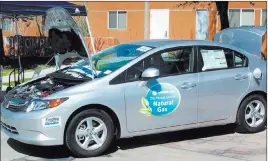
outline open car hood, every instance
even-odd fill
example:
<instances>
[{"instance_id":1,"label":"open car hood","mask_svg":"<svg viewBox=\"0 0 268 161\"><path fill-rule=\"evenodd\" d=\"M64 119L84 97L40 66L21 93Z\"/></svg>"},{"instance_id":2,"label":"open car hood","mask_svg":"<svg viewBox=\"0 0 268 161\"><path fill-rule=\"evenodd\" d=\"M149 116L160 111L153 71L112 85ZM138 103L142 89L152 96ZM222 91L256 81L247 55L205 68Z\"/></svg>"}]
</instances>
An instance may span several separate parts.
<instances>
[{"instance_id":1,"label":"open car hood","mask_svg":"<svg viewBox=\"0 0 268 161\"><path fill-rule=\"evenodd\" d=\"M67 10L64 9L59 7L55 7L48 10L46 14L45 20L44 31L48 32L48 39L49 44L54 52L57 54L59 54L60 62L62 62L66 59L72 57L77 56L84 59L88 60L89 65L92 67L92 62L89 50L86 44L81 31L79 27L73 19L72 17Z\"/></svg>"},{"instance_id":2,"label":"open car hood","mask_svg":"<svg viewBox=\"0 0 268 161\"><path fill-rule=\"evenodd\" d=\"M56 62L63 62L65 59L73 57L79 57L87 61L82 61L84 65L75 64L70 67L64 68L51 73L44 76L30 81L15 87L6 94L4 101L4 105L12 111L29 111L30 103L36 100L42 99L62 90L66 89L70 87L78 85L85 82L92 81L95 75L93 71L92 60L80 29L69 13L65 9L56 7L48 10L46 14L45 20L44 31L48 31L48 41L50 46L56 55ZM10 103L15 106L9 106L9 102Z\"/></svg>"}]
</instances>

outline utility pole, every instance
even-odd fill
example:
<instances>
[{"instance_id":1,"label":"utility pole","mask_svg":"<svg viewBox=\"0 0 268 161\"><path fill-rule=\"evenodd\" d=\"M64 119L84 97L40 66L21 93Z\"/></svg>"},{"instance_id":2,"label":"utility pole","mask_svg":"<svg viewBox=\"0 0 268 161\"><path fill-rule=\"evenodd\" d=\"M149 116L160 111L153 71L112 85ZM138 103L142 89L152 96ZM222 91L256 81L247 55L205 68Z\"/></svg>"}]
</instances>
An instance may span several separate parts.
<instances>
[{"instance_id":1,"label":"utility pole","mask_svg":"<svg viewBox=\"0 0 268 161\"><path fill-rule=\"evenodd\" d=\"M148 29L149 31L148 27L149 25L148 26L149 14L148 12L149 4L148 0L145 0L144 3L144 39L146 40L149 38L149 34Z\"/></svg>"}]
</instances>

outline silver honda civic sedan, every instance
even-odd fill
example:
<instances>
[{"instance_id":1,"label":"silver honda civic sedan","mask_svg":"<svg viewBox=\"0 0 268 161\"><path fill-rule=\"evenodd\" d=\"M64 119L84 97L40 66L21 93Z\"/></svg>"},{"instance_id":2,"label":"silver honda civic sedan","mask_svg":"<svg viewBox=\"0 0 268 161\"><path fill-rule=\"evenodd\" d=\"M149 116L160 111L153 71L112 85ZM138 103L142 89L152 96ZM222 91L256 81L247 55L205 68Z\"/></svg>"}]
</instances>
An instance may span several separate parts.
<instances>
[{"instance_id":1,"label":"silver honda civic sedan","mask_svg":"<svg viewBox=\"0 0 268 161\"><path fill-rule=\"evenodd\" d=\"M249 133L255 133L266 129L267 105L266 94L267 77L266 62L255 56L235 47L210 41L184 40L148 40L117 45L103 50L72 65L43 76L37 78L15 87L6 94L1 106L1 129L5 134L14 139L24 143L43 146L64 145L75 155L79 157L91 157L103 154L110 146L113 139L124 138L173 131L218 125L235 124L238 132ZM48 10L48 15L52 16L49 30L51 41L57 42L52 45L55 51L66 49L77 52L82 58L88 50L82 37L80 31L69 14L62 9ZM63 17L61 23L55 22ZM64 47L60 44L64 43L69 44ZM54 14L58 12L64 12L64 14Z\"/></svg>"}]
</instances>

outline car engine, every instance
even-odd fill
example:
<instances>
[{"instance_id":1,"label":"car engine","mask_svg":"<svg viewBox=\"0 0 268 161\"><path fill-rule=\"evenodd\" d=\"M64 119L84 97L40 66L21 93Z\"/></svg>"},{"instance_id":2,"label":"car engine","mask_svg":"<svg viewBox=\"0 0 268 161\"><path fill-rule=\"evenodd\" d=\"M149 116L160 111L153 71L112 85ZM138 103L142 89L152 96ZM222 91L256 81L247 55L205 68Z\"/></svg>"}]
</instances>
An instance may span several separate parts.
<instances>
[{"instance_id":1,"label":"car engine","mask_svg":"<svg viewBox=\"0 0 268 161\"><path fill-rule=\"evenodd\" d=\"M92 80L92 78L83 71L81 70L75 70L71 68L73 67L69 67L66 69L60 70L53 73L49 74L42 78L37 79L26 84L21 86L18 86L13 89L7 93L6 97L9 98L27 100L34 98L39 98L46 97L58 91L60 91L69 87L77 85L81 83L86 82Z\"/></svg>"}]
</instances>

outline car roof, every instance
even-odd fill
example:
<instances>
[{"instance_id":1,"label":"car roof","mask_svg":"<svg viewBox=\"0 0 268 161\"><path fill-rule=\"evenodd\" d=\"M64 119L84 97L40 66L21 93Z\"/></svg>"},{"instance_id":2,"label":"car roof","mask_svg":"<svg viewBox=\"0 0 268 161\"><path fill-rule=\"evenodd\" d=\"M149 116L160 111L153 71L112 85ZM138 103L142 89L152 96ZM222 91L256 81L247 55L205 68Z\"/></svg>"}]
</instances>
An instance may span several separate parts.
<instances>
[{"instance_id":1,"label":"car roof","mask_svg":"<svg viewBox=\"0 0 268 161\"><path fill-rule=\"evenodd\" d=\"M212 46L216 45L220 45L221 44L213 41L201 40L180 40L164 39L156 39L154 40L145 40L141 41L131 42L128 44L133 44L146 46L155 47L155 48L160 47L167 46L171 45L171 46L175 45L180 46L197 45L212 45Z\"/></svg>"},{"instance_id":2,"label":"car roof","mask_svg":"<svg viewBox=\"0 0 268 161\"><path fill-rule=\"evenodd\" d=\"M152 40L145 40L133 42L126 43L129 44L133 44L145 46L157 48L173 46L215 46L232 49L242 53L248 57L257 57L253 54L251 54L244 50L235 46L228 44L213 41L205 40L183 40L165 39L156 39Z\"/></svg>"}]
</instances>

